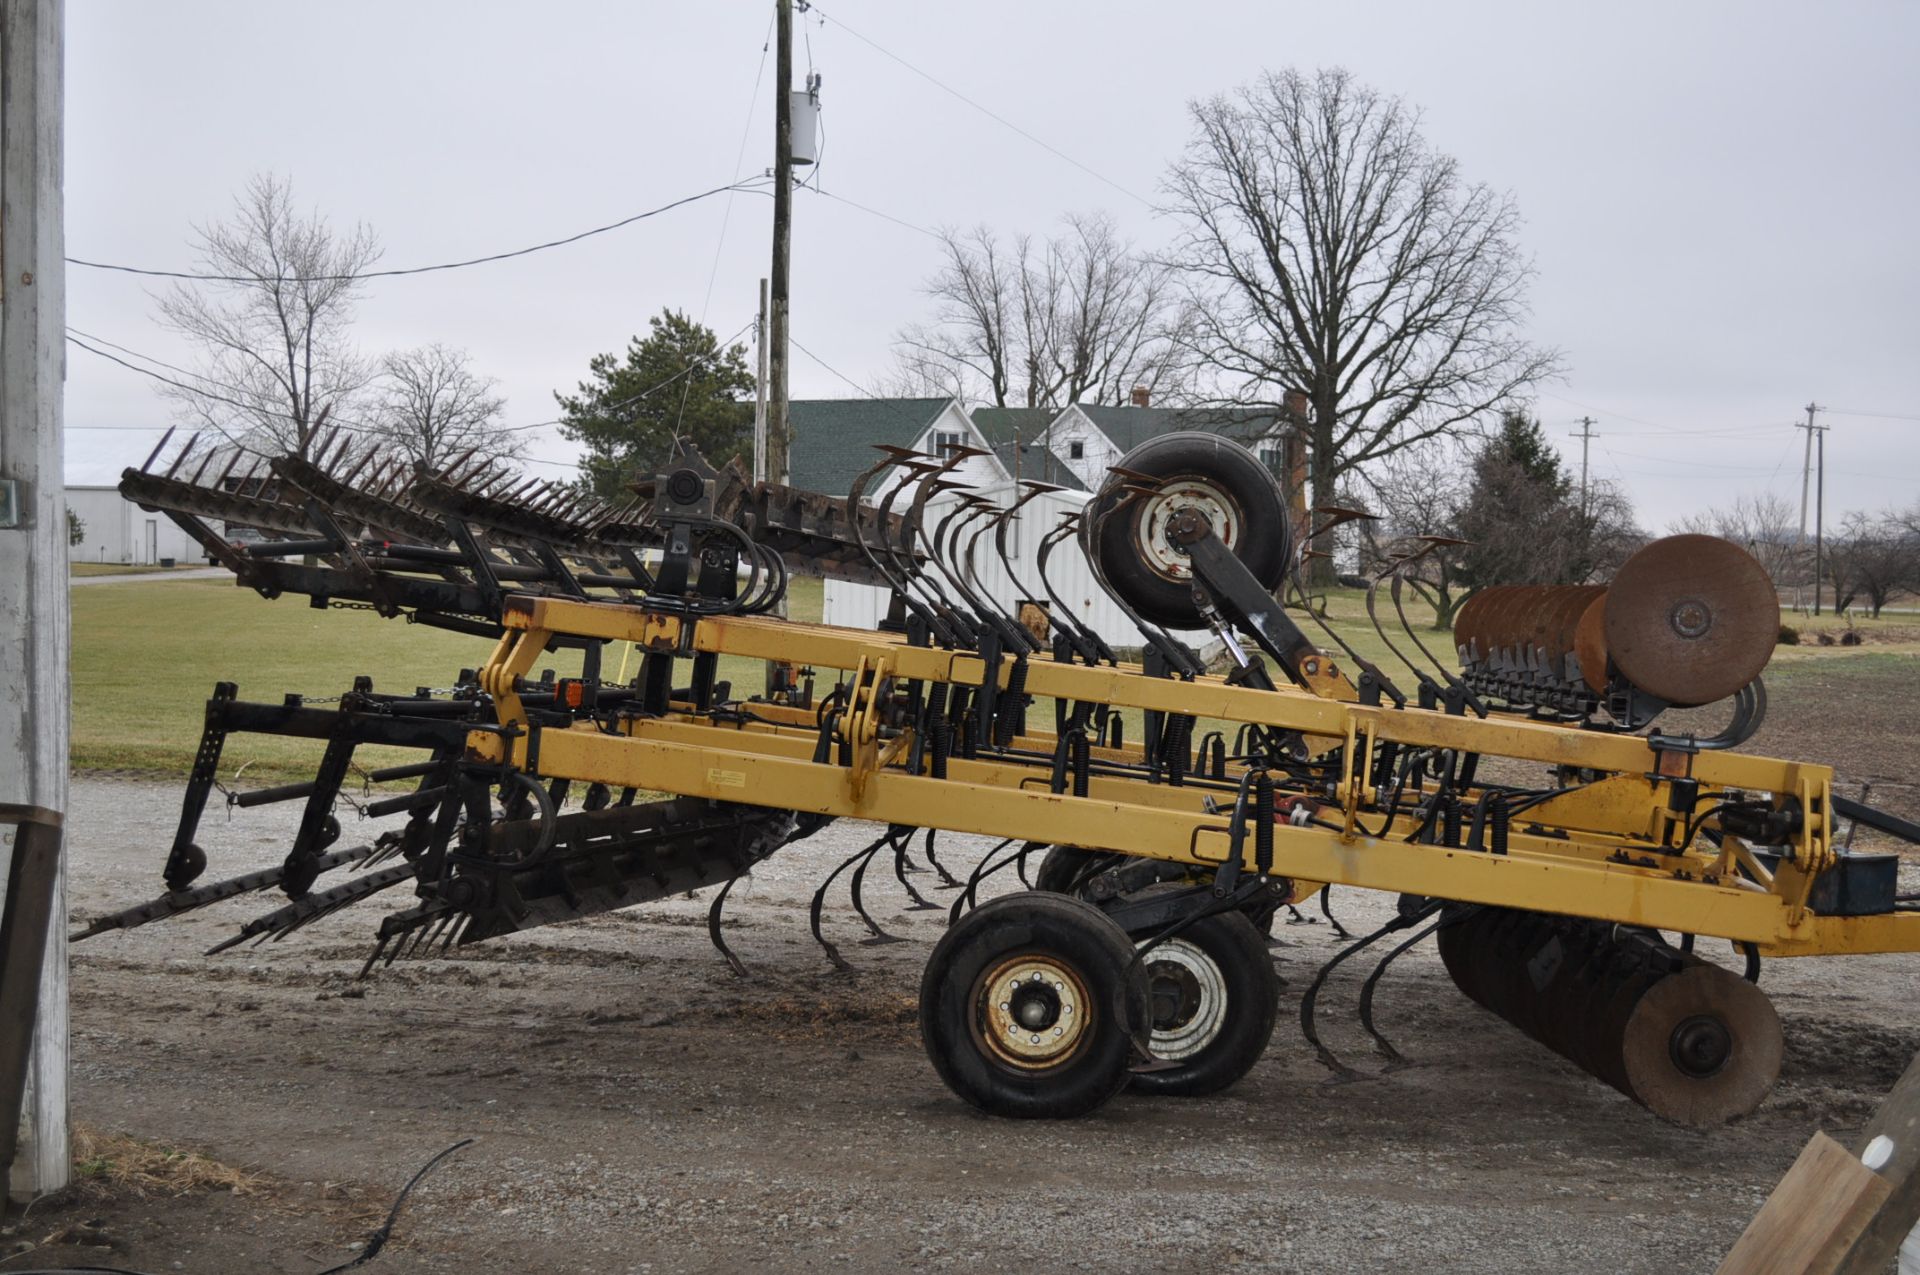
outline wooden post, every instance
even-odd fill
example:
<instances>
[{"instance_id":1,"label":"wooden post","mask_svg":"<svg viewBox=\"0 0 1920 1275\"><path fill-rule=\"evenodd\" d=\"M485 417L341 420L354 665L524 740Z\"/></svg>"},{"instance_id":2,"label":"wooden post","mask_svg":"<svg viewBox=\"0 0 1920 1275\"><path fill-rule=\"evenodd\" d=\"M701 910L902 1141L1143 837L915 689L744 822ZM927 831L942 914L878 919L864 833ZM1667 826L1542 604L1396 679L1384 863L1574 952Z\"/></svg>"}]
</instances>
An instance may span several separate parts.
<instances>
[{"instance_id":1,"label":"wooden post","mask_svg":"<svg viewBox=\"0 0 1920 1275\"><path fill-rule=\"evenodd\" d=\"M1884 1275L1896 1260L1903 1241L1920 1221L1920 1058L1918 1054L1860 1135L1855 1151L1848 1151L1823 1133L1817 1132L1722 1263L1719 1275Z\"/></svg>"},{"instance_id":2,"label":"wooden post","mask_svg":"<svg viewBox=\"0 0 1920 1275\"><path fill-rule=\"evenodd\" d=\"M0 0L0 480L10 480L18 518L0 530L0 804L63 812L67 802L69 608L61 422L64 367L64 248L62 214L63 0ZM65 1186L69 1176L66 905L63 862L55 871L20 1126L20 1148L7 1184L10 1196L29 1198ZM17 828L0 828L0 881L8 878L21 839Z\"/></svg>"},{"instance_id":3,"label":"wooden post","mask_svg":"<svg viewBox=\"0 0 1920 1275\"><path fill-rule=\"evenodd\" d=\"M1860 1135L1857 1151L1863 1153L1874 1138L1884 1136L1891 1144L1888 1160L1878 1169L1880 1176L1891 1184L1891 1194L1838 1268L1842 1275L1879 1275L1893 1263L1903 1240L1920 1222L1920 1054L1916 1056Z\"/></svg>"},{"instance_id":4,"label":"wooden post","mask_svg":"<svg viewBox=\"0 0 1920 1275\"><path fill-rule=\"evenodd\" d=\"M1718 1275L1835 1275L1845 1253L1864 1231L1889 1196L1888 1183L1828 1135L1817 1131L1718 1269Z\"/></svg>"}]
</instances>

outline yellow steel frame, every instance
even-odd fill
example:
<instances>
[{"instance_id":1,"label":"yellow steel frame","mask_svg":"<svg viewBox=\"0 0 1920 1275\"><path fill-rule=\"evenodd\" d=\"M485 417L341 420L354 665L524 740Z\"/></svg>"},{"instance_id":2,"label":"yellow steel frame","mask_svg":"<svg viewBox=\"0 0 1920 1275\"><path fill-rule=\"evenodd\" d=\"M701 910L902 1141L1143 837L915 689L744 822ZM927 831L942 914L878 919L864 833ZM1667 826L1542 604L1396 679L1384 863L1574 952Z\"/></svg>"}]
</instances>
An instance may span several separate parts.
<instances>
[{"instance_id":1,"label":"yellow steel frame","mask_svg":"<svg viewBox=\"0 0 1920 1275\"><path fill-rule=\"evenodd\" d=\"M1294 882L1296 899L1328 883L1556 913L1725 938L1780 955L1920 950L1920 913L1846 918L1816 914L1806 906L1811 883L1832 861L1829 767L1722 752L1680 753L1655 749L1645 738L1580 730L1547 723L1370 707L1287 688L1268 692L1205 678L1189 682L1146 676L1135 670L1034 662L1026 669L1026 693L1297 731L1326 745L1345 744L1346 765L1325 810L1336 826L1276 826L1273 871ZM950 761L945 779L913 774L901 767L911 732L888 730L881 717L891 682L908 679L980 687L989 667L977 654L907 645L889 635L748 617L686 617L615 604L515 597L505 612L506 632L480 676L509 732L477 731L468 739L471 760L526 769L533 753L538 775L963 832L1079 846L1214 868L1230 855L1230 822L1219 790L1096 772L1084 797L1052 792L1045 769L1000 756ZM513 685L530 670L555 634L634 641L646 650L684 655L705 652L790 661L854 674L837 729L852 764L815 764L812 716L755 704L760 721L721 725L690 715L626 720L612 735L593 724L538 730L537 749ZM1504 856L1372 835L1365 816L1378 817L1380 799L1365 762L1379 741L1533 761L1601 774L1598 780L1539 803L1514 829ZM1669 778L1696 779L1704 803L1731 789L1797 798L1806 815L1785 863L1771 875L1731 836L1716 855L1677 847L1664 796ZM1050 752L1053 738L1036 733L1020 742Z\"/></svg>"}]
</instances>

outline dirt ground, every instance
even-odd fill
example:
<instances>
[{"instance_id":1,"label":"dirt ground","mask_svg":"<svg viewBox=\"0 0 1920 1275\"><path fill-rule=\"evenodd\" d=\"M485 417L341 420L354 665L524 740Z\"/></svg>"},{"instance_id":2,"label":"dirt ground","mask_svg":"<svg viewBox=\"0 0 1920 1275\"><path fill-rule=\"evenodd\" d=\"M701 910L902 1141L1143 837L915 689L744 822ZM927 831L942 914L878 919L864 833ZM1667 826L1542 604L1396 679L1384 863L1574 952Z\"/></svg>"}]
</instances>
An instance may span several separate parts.
<instances>
[{"instance_id":1,"label":"dirt ground","mask_svg":"<svg viewBox=\"0 0 1920 1275\"><path fill-rule=\"evenodd\" d=\"M563 1272L1028 1269L1065 1264L1118 1271L1710 1271L1814 1128L1850 1139L1920 1044L1910 1005L1920 957L1769 962L1764 975L1788 1034L1785 1070L1775 1094L1746 1122L1706 1134L1668 1126L1464 1000L1427 946L1398 963L1381 988L1379 1021L1412 1063L1385 1073L1352 1013L1365 962L1343 966L1320 999L1323 1036L1371 1079L1334 1084L1297 1032L1298 995L1337 946L1327 924L1277 927L1283 1017L1272 1048L1248 1078L1222 1096L1192 1101L1124 1096L1094 1117L1069 1124L990 1120L948 1094L921 1054L913 1012L920 969L945 914L909 910L890 875L869 877L874 914L905 942L867 947L842 894L826 920L856 971L835 972L806 933L813 886L872 830L844 823L774 857L729 904L729 936L754 976L737 980L706 944L703 900L678 899L388 969L354 982L380 910L363 905L273 945L199 954L274 901L235 901L73 949L75 1119L90 1129L198 1151L262 1175L253 1194L201 1188L178 1199L97 1183L36 1208L10 1243L63 1239L0 1264L0 1270L92 1263L162 1272L310 1272L349 1259L398 1186L435 1152L464 1137L477 1140L425 1182L370 1272ZM81 777L71 800L71 909L76 920L151 897L178 806L173 786ZM1858 758L1888 785L1920 777L1920 757L1897 721L1913 707L1912 670L1888 666L1886 696L1833 712L1813 680L1784 679L1764 746L1793 755ZM274 807L207 822L214 872L225 875L278 861L298 812ZM1392 900L1340 892L1334 911L1355 927L1384 919ZM943 839L942 859L967 868L986 842ZM1875 793L1913 814L1910 786Z\"/></svg>"}]
</instances>

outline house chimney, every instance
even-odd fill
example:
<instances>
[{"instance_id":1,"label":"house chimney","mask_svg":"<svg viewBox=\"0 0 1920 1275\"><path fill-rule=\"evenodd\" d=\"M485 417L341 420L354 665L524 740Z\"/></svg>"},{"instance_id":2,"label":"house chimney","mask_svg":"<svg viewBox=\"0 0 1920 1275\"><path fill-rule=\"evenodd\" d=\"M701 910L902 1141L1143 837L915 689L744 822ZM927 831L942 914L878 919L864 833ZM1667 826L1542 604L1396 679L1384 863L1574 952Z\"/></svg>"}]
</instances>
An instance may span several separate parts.
<instances>
[{"instance_id":1,"label":"house chimney","mask_svg":"<svg viewBox=\"0 0 1920 1275\"><path fill-rule=\"evenodd\" d=\"M1309 403L1307 394L1299 389L1286 390L1283 396L1283 412L1295 424L1306 424L1309 416Z\"/></svg>"},{"instance_id":2,"label":"house chimney","mask_svg":"<svg viewBox=\"0 0 1920 1275\"><path fill-rule=\"evenodd\" d=\"M1151 397L1149 387L1142 385L1136 385L1131 388L1130 401L1132 406L1142 408L1150 406Z\"/></svg>"}]
</instances>

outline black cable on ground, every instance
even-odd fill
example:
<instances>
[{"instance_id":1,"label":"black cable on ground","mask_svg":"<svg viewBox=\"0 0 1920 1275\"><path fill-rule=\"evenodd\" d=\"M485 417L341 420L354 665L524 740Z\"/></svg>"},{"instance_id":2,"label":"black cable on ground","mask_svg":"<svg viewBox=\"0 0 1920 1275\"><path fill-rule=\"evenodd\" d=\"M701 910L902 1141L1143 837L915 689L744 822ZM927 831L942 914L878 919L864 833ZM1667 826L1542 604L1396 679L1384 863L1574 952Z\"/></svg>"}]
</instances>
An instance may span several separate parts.
<instances>
[{"instance_id":1,"label":"black cable on ground","mask_svg":"<svg viewBox=\"0 0 1920 1275\"><path fill-rule=\"evenodd\" d=\"M383 1223L370 1234L361 1252L351 1260L322 1270L315 1275L334 1275L360 1266L374 1258L389 1240L404 1205L413 1189L447 1157L473 1143L474 1139L468 1138L456 1143L437 1154L418 1170L399 1192ZM116 1267L84 1265L54 1268L10 1269L4 1275L153 1275L149 1272Z\"/></svg>"}]
</instances>

